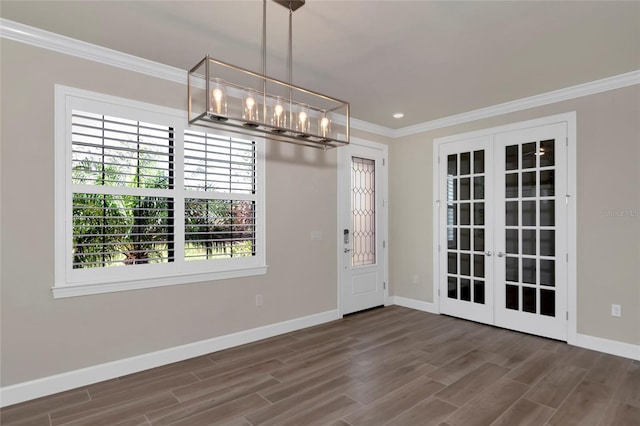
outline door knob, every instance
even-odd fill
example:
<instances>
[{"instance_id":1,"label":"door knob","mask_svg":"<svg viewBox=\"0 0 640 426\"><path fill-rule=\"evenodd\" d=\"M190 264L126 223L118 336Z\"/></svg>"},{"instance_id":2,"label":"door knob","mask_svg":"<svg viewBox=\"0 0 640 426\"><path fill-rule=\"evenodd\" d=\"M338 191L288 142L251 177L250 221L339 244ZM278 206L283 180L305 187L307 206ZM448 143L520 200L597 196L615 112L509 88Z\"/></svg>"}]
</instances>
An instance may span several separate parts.
<instances>
[{"instance_id":1,"label":"door knob","mask_svg":"<svg viewBox=\"0 0 640 426\"><path fill-rule=\"evenodd\" d=\"M505 255L505 253L503 252L498 252L497 255L499 257L504 257Z\"/></svg>"},{"instance_id":2,"label":"door knob","mask_svg":"<svg viewBox=\"0 0 640 426\"><path fill-rule=\"evenodd\" d=\"M344 251L344 253L347 253L351 251L351 249L345 248Z\"/></svg>"},{"instance_id":3,"label":"door knob","mask_svg":"<svg viewBox=\"0 0 640 426\"><path fill-rule=\"evenodd\" d=\"M486 251L485 254L487 256L492 256L492 251Z\"/></svg>"}]
</instances>

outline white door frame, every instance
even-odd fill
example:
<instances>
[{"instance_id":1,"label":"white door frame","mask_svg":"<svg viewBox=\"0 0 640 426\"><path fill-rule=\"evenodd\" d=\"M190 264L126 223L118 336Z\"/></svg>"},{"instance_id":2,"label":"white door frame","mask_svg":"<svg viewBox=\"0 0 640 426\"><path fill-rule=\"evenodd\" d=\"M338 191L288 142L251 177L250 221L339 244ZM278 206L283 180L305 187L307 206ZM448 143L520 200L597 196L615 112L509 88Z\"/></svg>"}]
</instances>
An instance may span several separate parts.
<instances>
[{"instance_id":1,"label":"white door frame","mask_svg":"<svg viewBox=\"0 0 640 426\"><path fill-rule=\"evenodd\" d=\"M439 222L440 205L439 194L440 189L438 159L440 144L466 139L477 138L494 134L519 130L527 128L559 123L566 123L567 129L567 195L567 252L567 274L568 278L567 287L567 311L568 319L567 342L573 345L577 344L577 266L576 262L577 250L577 220L576 207L577 203L576 170L577 155L576 124L576 111L485 129L434 139L433 144L433 186L432 190L433 208L433 252L436 257L433 263L433 308L436 313L440 313L440 304L438 292L440 275L439 262Z\"/></svg>"},{"instance_id":2,"label":"white door frame","mask_svg":"<svg viewBox=\"0 0 640 426\"><path fill-rule=\"evenodd\" d=\"M351 137L350 144L343 147L337 148L337 244L337 302L340 318L344 315L342 301L342 270L345 257L343 251L343 239L341 219L341 215L344 209L350 209L350 205L345 205L341 183L346 179L345 173L350 176L351 165L348 156L344 154L349 145L354 145L379 150L382 152L383 166L380 172L380 176L382 184L382 188L377 190L382 196L382 217L379 222L381 234L381 237L385 243L383 247L382 253L379 258L383 263L384 297L384 306L390 305L389 291L388 220L388 146L385 144L374 142L359 138Z\"/></svg>"}]
</instances>

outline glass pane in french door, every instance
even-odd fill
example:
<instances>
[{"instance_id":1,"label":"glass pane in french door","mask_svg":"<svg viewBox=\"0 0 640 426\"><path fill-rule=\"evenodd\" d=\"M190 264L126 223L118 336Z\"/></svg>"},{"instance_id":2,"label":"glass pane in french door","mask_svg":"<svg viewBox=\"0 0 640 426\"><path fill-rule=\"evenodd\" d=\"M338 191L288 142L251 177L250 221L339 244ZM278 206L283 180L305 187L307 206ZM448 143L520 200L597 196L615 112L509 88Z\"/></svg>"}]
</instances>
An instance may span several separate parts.
<instances>
[{"instance_id":1,"label":"glass pane in french door","mask_svg":"<svg viewBox=\"0 0 640 426\"><path fill-rule=\"evenodd\" d=\"M467 302L486 304L485 248L486 212L485 187L486 183L485 172L485 149L478 149L449 154L446 158L446 211L447 265L447 298Z\"/></svg>"},{"instance_id":2,"label":"glass pane in french door","mask_svg":"<svg viewBox=\"0 0 640 426\"><path fill-rule=\"evenodd\" d=\"M555 211L557 192L555 186L555 177L556 169L555 150L556 140L546 139L504 146L504 206L504 216L505 278L504 300L500 302L506 309L552 317L556 317L556 264L557 260Z\"/></svg>"}]
</instances>

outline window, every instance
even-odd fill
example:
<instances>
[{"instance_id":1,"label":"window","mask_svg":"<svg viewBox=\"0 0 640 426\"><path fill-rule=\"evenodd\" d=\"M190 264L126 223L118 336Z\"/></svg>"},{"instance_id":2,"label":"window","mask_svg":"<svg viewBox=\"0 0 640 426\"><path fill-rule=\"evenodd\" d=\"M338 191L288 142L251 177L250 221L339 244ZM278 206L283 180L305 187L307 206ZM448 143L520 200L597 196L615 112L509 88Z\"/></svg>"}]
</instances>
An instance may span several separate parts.
<instances>
[{"instance_id":1,"label":"window","mask_svg":"<svg viewBox=\"0 0 640 426\"><path fill-rule=\"evenodd\" d=\"M58 86L56 92L56 277L54 297L63 297L261 274L266 273L264 247L263 157L259 142L187 127L185 112Z\"/></svg>"}]
</instances>

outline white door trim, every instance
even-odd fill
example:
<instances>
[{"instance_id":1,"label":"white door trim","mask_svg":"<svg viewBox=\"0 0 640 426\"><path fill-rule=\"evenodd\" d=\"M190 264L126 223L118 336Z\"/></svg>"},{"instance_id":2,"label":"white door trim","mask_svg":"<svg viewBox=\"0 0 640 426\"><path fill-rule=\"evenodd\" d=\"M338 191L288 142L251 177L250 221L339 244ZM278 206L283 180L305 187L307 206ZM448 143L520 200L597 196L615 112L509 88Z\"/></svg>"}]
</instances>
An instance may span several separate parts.
<instances>
[{"instance_id":1,"label":"white door trim","mask_svg":"<svg viewBox=\"0 0 640 426\"><path fill-rule=\"evenodd\" d=\"M384 160L381 177L382 181L382 189L381 191L383 199L382 207L383 211L383 216L380 224L382 237L386 244L382 255L384 264L383 273L385 286L384 291L384 306L392 304L389 295L389 261L388 252L389 252L388 239L388 145L358 138L350 137L350 145L355 145L382 151L382 157ZM340 185L343 180L344 173L350 170L350 164L345 164L346 159L342 153L344 148L348 146L337 148L337 190L336 194L337 198L337 226L336 230L337 236L336 242L337 270L337 305L340 316L344 316L343 311L341 289L342 284L341 273L342 263L344 259L342 251L343 246L342 242L341 213L344 209L350 206L344 206L343 197L340 196L342 189Z\"/></svg>"},{"instance_id":2,"label":"white door trim","mask_svg":"<svg viewBox=\"0 0 640 426\"><path fill-rule=\"evenodd\" d=\"M439 293L438 295L440 270L439 265L439 203L439 171L438 156L440 145L446 143L466 139L476 138L489 135L558 123L566 123L567 127L567 220L567 248L568 252L567 273L568 278L567 287L567 302L568 322L567 343L575 345L577 341L577 265L576 261L577 251L577 174L576 170L577 156L577 141L576 126L577 115L575 111L566 113L530 120L459 134L434 139L433 144L432 167L433 185L432 189L433 211L433 252L435 256L433 264L433 307L435 312L440 313Z\"/></svg>"}]
</instances>

